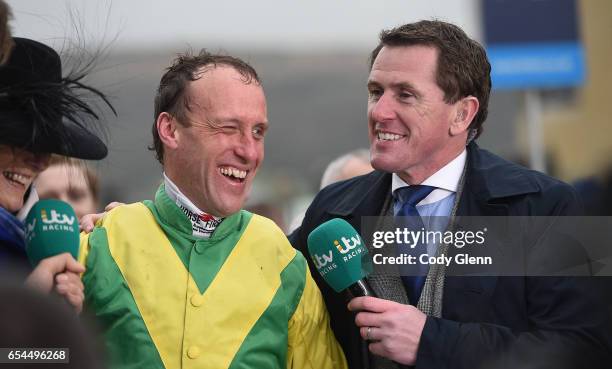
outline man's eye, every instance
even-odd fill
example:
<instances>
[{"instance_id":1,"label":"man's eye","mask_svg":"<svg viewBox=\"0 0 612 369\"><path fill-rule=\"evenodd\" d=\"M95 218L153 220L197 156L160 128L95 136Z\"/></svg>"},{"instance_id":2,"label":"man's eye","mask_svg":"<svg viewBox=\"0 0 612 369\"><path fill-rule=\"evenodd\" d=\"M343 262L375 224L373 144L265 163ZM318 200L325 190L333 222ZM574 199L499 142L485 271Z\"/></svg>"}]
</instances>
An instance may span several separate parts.
<instances>
[{"instance_id":1,"label":"man's eye","mask_svg":"<svg viewBox=\"0 0 612 369\"><path fill-rule=\"evenodd\" d=\"M408 92L401 92L398 94L398 98L401 100L406 100L411 98L415 96L412 93Z\"/></svg>"},{"instance_id":2,"label":"man's eye","mask_svg":"<svg viewBox=\"0 0 612 369\"><path fill-rule=\"evenodd\" d=\"M264 138L265 133L265 129L261 127L256 127L252 130L254 138L260 139Z\"/></svg>"},{"instance_id":3,"label":"man's eye","mask_svg":"<svg viewBox=\"0 0 612 369\"><path fill-rule=\"evenodd\" d=\"M239 129L238 128L237 126L227 125L221 127L224 132L230 133L235 131Z\"/></svg>"},{"instance_id":4,"label":"man's eye","mask_svg":"<svg viewBox=\"0 0 612 369\"><path fill-rule=\"evenodd\" d=\"M378 89L373 89L368 91L369 98L373 100L378 100L382 94L382 91Z\"/></svg>"},{"instance_id":5,"label":"man's eye","mask_svg":"<svg viewBox=\"0 0 612 369\"><path fill-rule=\"evenodd\" d=\"M86 194L84 191L76 190L71 190L73 191L69 191L68 197L73 201L79 201L85 198Z\"/></svg>"}]
</instances>

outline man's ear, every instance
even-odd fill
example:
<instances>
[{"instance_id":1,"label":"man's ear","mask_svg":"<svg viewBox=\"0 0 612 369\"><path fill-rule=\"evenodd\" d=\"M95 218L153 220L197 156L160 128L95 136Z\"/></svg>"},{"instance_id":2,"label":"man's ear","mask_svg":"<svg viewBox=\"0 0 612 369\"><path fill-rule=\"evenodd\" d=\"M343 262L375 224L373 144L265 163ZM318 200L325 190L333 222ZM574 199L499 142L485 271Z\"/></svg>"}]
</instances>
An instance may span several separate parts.
<instances>
[{"instance_id":1,"label":"man's ear","mask_svg":"<svg viewBox=\"0 0 612 369\"><path fill-rule=\"evenodd\" d=\"M168 147L170 149L174 149L178 147L179 134L177 130L177 126L178 122L176 120L173 116L166 112L162 112L158 117L156 122L156 126L158 134L164 146Z\"/></svg>"},{"instance_id":2,"label":"man's ear","mask_svg":"<svg viewBox=\"0 0 612 369\"><path fill-rule=\"evenodd\" d=\"M455 136L463 133L467 131L474 118L478 111L479 107L479 103L477 98L473 96L468 96L463 98L456 102L455 118L450 126L450 130L449 132L451 136Z\"/></svg>"}]
</instances>

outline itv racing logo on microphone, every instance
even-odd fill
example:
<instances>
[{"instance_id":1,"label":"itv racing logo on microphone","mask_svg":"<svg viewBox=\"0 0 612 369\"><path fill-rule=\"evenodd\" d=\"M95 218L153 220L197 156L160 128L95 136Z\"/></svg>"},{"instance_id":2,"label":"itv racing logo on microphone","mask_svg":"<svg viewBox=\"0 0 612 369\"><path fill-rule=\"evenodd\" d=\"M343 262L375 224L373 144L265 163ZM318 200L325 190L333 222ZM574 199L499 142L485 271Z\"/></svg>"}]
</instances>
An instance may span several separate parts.
<instances>
[{"instance_id":1,"label":"itv racing logo on microphone","mask_svg":"<svg viewBox=\"0 0 612 369\"><path fill-rule=\"evenodd\" d=\"M48 215L46 209L42 209L41 212L42 227L42 231L67 231L74 232L75 216L60 213L54 209L51 209Z\"/></svg>"},{"instance_id":2,"label":"itv racing logo on microphone","mask_svg":"<svg viewBox=\"0 0 612 369\"><path fill-rule=\"evenodd\" d=\"M340 238L341 244L337 239L333 242L335 246L342 256L343 261L346 262L352 258L358 256L363 252L362 241L361 237L357 234L349 238L343 237Z\"/></svg>"},{"instance_id":3,"label":"itv racing logo on microphone","mask_svg":"<svg viewBox=\"0 0 612 369\"><path fill-rule=\"evenodd\" d=\"M25 236L27 241L30 242L31 240L36 234L35 230L36 228L37 219L33 217L32 221L26 224L25 232Z\"/></svg>"},{"instance_id":4,"label":"itv racing logo on microphone","mask_svg":"<svg viewBox=\"0 0 612 369\"><path fill-rule=\"evenodd\" d=\"M312 259L315 266L322 276L335 269L338 267L335 260L340 260L345 263L349 262L350 259L361 255L364 251L362 239L358 234L351 236L344 236L332 241L333 248L329 248L327 253L320 254L316 253L312 255Z\"/></svg>"},{"instance_id":5,"label":"itv racing logo on microphone","mask_svg":"<svg viewBox=\"0 0 612 369\"><path fill-rule=\"evenodd\" d=\"M331 268L334 269L338 266L333 262L333 251L329 250L328 254L321 254L323 255L316 254L312 255L312 259L315 266L323 276L327 272L323 273L324 269L326 269L328 264L332 262Z\"/></svg>"}]
</instances>

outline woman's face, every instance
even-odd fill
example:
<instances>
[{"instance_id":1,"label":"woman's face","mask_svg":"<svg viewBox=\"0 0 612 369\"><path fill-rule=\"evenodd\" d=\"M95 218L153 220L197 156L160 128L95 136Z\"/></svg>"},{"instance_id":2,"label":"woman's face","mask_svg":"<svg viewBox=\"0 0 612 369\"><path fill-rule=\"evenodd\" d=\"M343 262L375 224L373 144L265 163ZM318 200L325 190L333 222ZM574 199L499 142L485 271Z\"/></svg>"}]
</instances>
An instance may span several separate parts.
<instances>
[{"instance_id":1,"label":"woman's face","mask_svg":"<svg viewBox=\"0 0 612 369\"><path fill-rule=\"evenodd\" d=\"M5 209L11 212L17 212L23 205L23 198L26 191L37 175L48 166L50 154L35 154L25 150L4 145L0 145L0 206Z\"/></svg>"}]
</instances>

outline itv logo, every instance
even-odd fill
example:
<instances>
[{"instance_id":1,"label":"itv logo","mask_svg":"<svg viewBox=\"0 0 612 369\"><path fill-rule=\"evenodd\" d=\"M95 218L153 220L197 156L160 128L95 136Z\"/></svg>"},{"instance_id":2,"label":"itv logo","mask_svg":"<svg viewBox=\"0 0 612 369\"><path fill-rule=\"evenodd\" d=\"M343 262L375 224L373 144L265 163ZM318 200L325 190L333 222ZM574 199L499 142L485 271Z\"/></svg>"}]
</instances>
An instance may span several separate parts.
<instances>
[{"instance_id":1,"label":"itv logo","mask_svg":"<svg viewBox=\"0 0 612 369\"><path fill-rule=\"evenodd\" d=\"M313 262L316 268L320 269L324 268L327 264L333 262L333 253L331 249L328 254L319 255L314 253L313 258Z\"/></svg>"},{"instance_id":2,"label":"itv logo","mask_svg":"<svg viewBox=\"0 0 612 369\"><path fill-rule=\"evenodd\" d=\"M41 219L44 224L55 224L66 225L64 224L73 225L76 218L73 216L69 216L65 214L59 214L54 208L50 212L50 217L48 217L45 209L42 209L41 214Z\"/></svg>"},{"instance_id":3,"label":"itv logo","mask_svg":"<svg viewBox=\"0 0 612 369\"><path fill-rule=\"evenodd\" d=\"M350 237L350 240L345 237L341 237L340 240L342 244L337 240L333 242L335 246L341 254L345 254L349 252L357 247L361 246L361 239L358 234L354 236Z\"/></svg>"},{"instance_id":4,"label":"itv logo","mask_svg":"<svg viewBox=\"0 0 612 369\"><path fill-rule=\"evenodd\" d=\"M340 241L336 240L333 241L334 247L343 255L350 253L353 250L361 247L362 243L361 239L358 234L349 238L345 237L340 237ZM312 255L313 262L316 268L319 270L326 267L329 263L333 263L333 250L329 250L328 252L321 255L317 254ZM343 257L344 261L347 261L346 257Z\"/></svg>"},{"instance_id":5,"label":"itv logo","mask_svg":"<svg viewBox=\"0 0 612 369\"><path fill-rule=\"evenodd\" d=\"M35 229L37 221L36 217L35 219L34 217L33 220L29 223L26 224L25 234L27 242L31 241L32 237L34 237L36 233L35 234Z\"/></svg>"}]
</instances>

